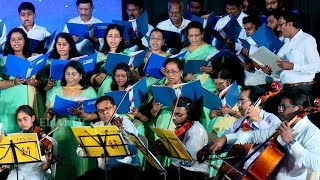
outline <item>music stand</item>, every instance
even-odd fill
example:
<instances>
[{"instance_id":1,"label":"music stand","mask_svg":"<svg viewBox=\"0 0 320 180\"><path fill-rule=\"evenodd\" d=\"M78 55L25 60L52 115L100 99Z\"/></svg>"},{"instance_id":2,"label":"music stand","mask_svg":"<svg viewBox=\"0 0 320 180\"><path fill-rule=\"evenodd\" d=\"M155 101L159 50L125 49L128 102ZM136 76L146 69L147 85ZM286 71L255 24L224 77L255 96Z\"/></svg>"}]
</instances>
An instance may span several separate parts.
<instances>
[{"instance_id":1,"label":"music stand","mask_svg":"<svg viewBox=\"0 0 320 180\"><path fill-rule=\"evenodd\" d=\"M15 134L10 134L6 136L3 136L2 140L0 143L0 148L4 150L0 150L0 164L6 165L13 164L14 164L17 174L17 179L19 178L18 171L18 164L26 163L41 162L41 156L39 144L38 137L36 133L13 133Z\"/></svg>"},{"instance_id":2,"label":"music stand","mask_svg":"<svg viewBox=\"0 0 320 180\"><path fill-rule=\"evenodd\" d=\"M107 157L114 157L129 156L131 155L128 149L128 145L124 140L121 133L119 133L119 129L115 126L95 126L97 127L89 126L83 126L79 127L72 127L72 130L77 140L85 155L84 157L91 158L105 158L105 176L107 179L107 174L106 165L107 161L106 160Z\"/></svg>"},{"instance_id":3,"label":"music stand","mask_svg":"<svg viewBox=\"0 0 320 180\"><path fill-rule=\"evenodd\" d=\"M160 175L163 175L163 179L166 180L166 176L167 172L166 171L161 164L156 158L148 149L141 141L137 136L132 133L128 133L128 137L135 146L141 151L143 155L150 164L159 171Z\"/></svg>"},{"instance_id":4,"label":"music stand","mask_svg":"<svg viewBox=\"0 0 320 180\"><path fill-rule=\"evenodd\" d=\"M179 180L180 180L180 171L181 165L183 160L194 161L182 142L181 141L171 130L162 129L158 128L151 128L157 135L160 139L170 154L171 157L175 158L180 159L180 163L178 169Z\"/></svg>"}]
</instances>

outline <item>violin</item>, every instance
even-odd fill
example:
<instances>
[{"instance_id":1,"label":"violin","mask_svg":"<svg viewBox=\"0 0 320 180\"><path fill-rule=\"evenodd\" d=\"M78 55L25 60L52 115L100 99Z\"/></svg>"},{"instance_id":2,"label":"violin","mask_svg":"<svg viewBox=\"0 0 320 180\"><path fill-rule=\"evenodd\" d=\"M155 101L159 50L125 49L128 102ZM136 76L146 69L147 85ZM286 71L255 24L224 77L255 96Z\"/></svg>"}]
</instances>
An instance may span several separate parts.
<instances>
[{"instance_id":1,"label":"violin","mask_svg":"<svg viewBox=\"0 0 320 180\"><path fill-rule=\"evenodd\" d=\"M38 138L41 144L40 143L41 155L45 155L46 153L51 152L53 148L53 144L52 143L49 139L44 136L47 136L43 133L41 128L39 127L41 126L33 126L33 130L32 133L36 133L38 136Z\"/></svg>"},{"instance_id":2,"label":"violin","mask_svg":"<svg viewBox=\"0 0 320 180\"><path fill-rule=\"evenodd\" d=\"M115 125L116 126L120 129L124 129L124 127L122 123L122 119L119 117L114 116L111 120L111 125Z\"/></svg>"},{"instance_id":3,"label":"violin","mask_svg":"<svg viewBox=\"0 0 320 180\"><path fill-rule=\"evenodd\" d=\"M177 137L181 139L182 139L182 138L188 129L192 127L191 126L194 124L192 122L188 121L186 121L183 125L179 126L177 126L174 132Z\"/></svg>"}]
</instances>

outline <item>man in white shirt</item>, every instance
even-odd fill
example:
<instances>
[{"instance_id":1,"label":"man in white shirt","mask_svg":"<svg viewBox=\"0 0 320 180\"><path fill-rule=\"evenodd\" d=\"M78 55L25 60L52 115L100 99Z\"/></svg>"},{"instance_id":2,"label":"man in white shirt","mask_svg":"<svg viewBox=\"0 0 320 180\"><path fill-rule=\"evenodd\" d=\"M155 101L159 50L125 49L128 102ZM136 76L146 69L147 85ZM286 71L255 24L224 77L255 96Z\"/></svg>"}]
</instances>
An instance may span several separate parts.
<instances>
[{"instance_id":1,"label":"man in white shirt","mask_svg":"<svg viewBox=\"0 0 320 180\"><path fill-rule=\"evenodd\" d=\"M141 0L128 0L127 3L127 7L126 11L128 15L129 19L132 23L133 29L135 33L137 30L137 26L136 19L142 14L144 10L143 5L143 1ZM141 37L141 42L144 47L149 47L149 43L146 37L149 37L151 32L154 28L149 23L148 26L148 31L144 37ZM137 47L133 48L134 51L142 48L140 47ZM139 36L136 38L140 38Z\"/></svg>"},{"instance_id":2,"label":"man in white shirt","mask_svg":"<svg viewBox=\"0 0 320 180\"><path fill-rule=\"evenodd\" d=\"M41 41L50 36L50 32L44 27L37 25L34 20L35 20L36 15L35 10L35 8L33 4L29 2L23 2L18 6L19 17L21 21L21 26L18 27L22 29L25 31L29 39L35 40L37 41ZM35 46L35 52L40 53L42 53L42 48L38 49Z\"/></svg>"},{"instance_id":3,"label":"man in white shirt","mask_svg":"<svg viewBox=\"0 0 320 180\"><path fill-rule=\"evenodd\" d=\"M284 91L289 91L295 89L302 89L305 94L312 96L312 86L315 82L313 81L316 73L320 72L320 59L315 38L308 34L304 32L301 28L302 24L298 15L292 12L283 11L278 21L278 30L286 38L285 44L281 48L277 54L282 60L277 61L278 66L283 69L280 75L280 79L284 86Z\"/></svg>"},{"instance_id":4,"label":"man in white shirt","mask_svg":"<svg viewBox=\"0 0 320 180\"><path fill-rule=\"evenodd\" d=\"M77 0L76 3L77 9L79 16L76 17L69 20L68 23L83 24L91 25L92 24L98 23L102 23L102 21L94 17L93 18L92 12L94 8L94 6L92 0ZM95 53L95 50L98 50L102 48L103 44L103 38L99 38L99 39L93 36L89 36L88 39L83 39L85 38L73 36L74 41L76 42L76 46L79 53L83 55L87 54L91 54ZM67 25L65 25L63 31L64 32L69 32Z\"/></svg>"},{"instance_id":5,"label":"man in white shirt","mask_svg":"<svg viewBox=\"0 0 320 180\"><path fill-rule=\"evenodd\" d=\"M280 135L275 139L287 150L287 154L284 157L283 161L278 165L274 173L268 178L273 179L294 179L298 180L305 179L310 179L310 175L314 173L319 174L320 170L320 130L309 120L307 116L298 117L297 121L291 121L296 113L301 115L305 113L305 109L309 107L308 97L300 91L293 91L286 94L282 97L280 106L279 107L279 113L281 118L286 121L278 125L262 130L257 130L225 135L217 141L216 140L210 148L214 152L220 149L225 143L230 144L235 143L239 144L252 143L262 143L276 132Z\"/></svg>"},{"instance_id":6,"label":"man in white shirt","mask_svg":"<svg viewBox=\"0 0 320 180\"><path fill-rule=\"evenodd\" d=\"M128 145L129 152L134 155L123 157L118 157L98 158L98 167L99 168L87 171L84 175L80 176L79 179L86 179L93 178L103 179L104 174L103 170L107 170L107 174L108 178L106 179L133 179L136 177L140 164L139 158L137 154L137 147L133 146L131 142L127 137L127 132L132 133L138 137L138 131L130 120L126 118L120 118L121 122L114 122L117 115L115 112L117 108L112 97L108 96L103 96L97 99L96 104L97 113L100 120L92 125L96 126L117 125L120 132ZM83 152L82 148L78 147L77 152L78 156L84 156L84 152Z\"/></svg>"},{"instance_id":7,"label":"man in white shirt","mask_svg":"<svg viewBox=\"0 0 320 180\"><path fill-rule=\"evenodd\" d=\"M184 179L197 180L206 179L208 172L209 167L207 163L199 163L196 159L197 152L205 145L208 143L208 136L206 131L202 125L193 116L193 107L192 100L186 97L182 97L178 100L177 105L173 110L173 123L177 126L176 131L183 129L186 131L179 136L179 137L182 142L190 154L194 161L181 161L180 159L172 158L172 165L168 169L168 173L169 179L178 179L178 168L180 168L180 179Z\"/></svg>"},{"instance_id":8,"label":"man in white shirt","mask_svg":"<svg viewBox=\"0 0 320 180\"><path fill-rule=\"evenodd\" d=\"M232 18L236 18L237 20L237 21L242 28L242 29L238 37L244 39L246 39L246 35L245 31L243 27L243 18L247 16L249 16L241 11L242 2L239 0L227 0L225 6L227 13L227 15L218 20L214 28L214 30L219 31L221 31L227 24L231 19ZM240 51L242 48L240 42L235 42L235 49L236 51ZM212 43L215 45L215 38Z\"/></svg>"}]
</instances>

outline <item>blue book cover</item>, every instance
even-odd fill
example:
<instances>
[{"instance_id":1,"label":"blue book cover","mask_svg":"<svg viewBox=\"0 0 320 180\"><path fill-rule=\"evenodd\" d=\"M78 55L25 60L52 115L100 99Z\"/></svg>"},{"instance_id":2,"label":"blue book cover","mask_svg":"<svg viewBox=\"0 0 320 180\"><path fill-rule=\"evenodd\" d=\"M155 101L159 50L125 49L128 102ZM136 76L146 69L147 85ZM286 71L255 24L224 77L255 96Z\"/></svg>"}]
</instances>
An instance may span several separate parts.
<instances>
[{"instance_id":1,"label":"blue book cover","mask_svg":"<svg viewBox=\"0 0 320 180\"><path fill-rule=\"evenodd\" d=\"M96 24L92 24L93 30L93 35L97 38L103 38L105 34L105 32L107 28L110 23L94 23Z\"/></svg>"},{"instance_id":2,"label":"blue book cover","mask_svg":"<svg viewBox=\"0 0 320 180\"><path fill-rule=\"evenodd\" d=\"M141 80L136 83L132 89L133 92L133 96L134 106L138 108L143 104L143 101L144 103L148 96L147 92L148 93L147 85L146 81L146 77L143 77Z\"/></svg>"},{"instance_id":3,"label":"blue book cover","mask_svg":"<svg viewBox=\"0 0 320 180\"><path fill-rule=\"evenodd\" d=\"M2 21L0 23L0 37L2 35L4 26L5 24L6 18L2 19Z\"/></svg>"},{"instance_id":4,"label":"blue book cover","mask_svg":"<svg viewBox=\"0 0 320 180\"><path fill-rule=\"evenodd\" d=\"M118 108L117 113L120 114L126 113L130 112L130 105L131 105L129 101L129 93L128 93L125 91L111 91L104 94L107 96L108 96L112 97L115 103L115 104ZM125 97L121 104L120 104L121 101L123 97ZM120 105L120 107L119 108L119 103Z\"/></svg>"},{"instance_id":5,"label":"blue book cover","mask_svg":"<svg viewBox=\"0 0 320 180\"><path fill-rule=\"evenodd\" d=\"M41 41L29 38L28 39L29 43L31 52L39 52L40 49L41 51L41 45L42 47L41 43L42 45Z\"/></svg>"},{"instance_id":6,"label":"blue book cover","mask_svg":"<svg viewBox=\"0 0 320 180\"><path fill-rule=\"evenodd\" d=\"M89 37L89 32L90 30L89 25L84 24L68 23L67 22L67 27L70 35L84 38Z\"/></svg>"},{"instance_id":7,"label":"blue book cover","mask_svg":"<svg viewBox=\"0 0 320 180\"><path fill-rule=\"evenodd\" d=\"M233 41L235 42L237 40L240 33L242 29L242 28L239 24L236 18L231 18L224 28L222 30L226 35L229 38Z\"/></svg>"},{"instance_id":8,"label":"blue book cover","mask_svg":"<svg viewBox=\"0 0 320 180\"><path fill-rule=\"evenodd\" d=\"M213 11L209 16L207 20L207 23L206 28L212 30L213 30L217 22L222 16L216 16L216 15Z\"/></svg>"},{"instance_id":9,"label":"blue book cover","mask_svg":"<svg viewBox=\"0 0 320 180\"><path fill-rule=\"evenodd\" d=\"M44 48L44 49L46 53L49 49L50 50L51 47L54 42L56 33L56 32L55 30L52 34L51 32L51 35L45 39Z\"/></svg>"},{"instance_id":10,"label":"blue book cover","mask_svg":"<svg viewBox=\"0 0 320 180\"><path fill-rule=\"evenodd\" d=\"M222 105L221 100L218 95L217 95L210 91L202 87L200 91L201 91L203 99L203 106L211 110L220 110L220 108Z\"/></svg>"},{"instance_id":11,"label":"blue book cover","mask_svg":"<svg viewBox=\"0 0 320 180\"><path fill-rule=\"evenodd\" d=\"M176 48L177 46L177 44L181 44L182 38L182 34L176 32L168 31L163 30L164 35L165 43L168 49L169 48Z\"/></svg>"},{"instance_id":12,"label":"blue book cover","mask_svg":"<svg viewBox=\"0 0 320 180\"><path fill-rule=\"evenodd\" d=\"M166 57L161 56L153 53L151 53L147 62L144 68L144 73L155 78L160 79L164 77L160 70L163 66L164 61L165 63Z\"/></svg>"},{"instance_id":13,"label":"blue book cover","mask_svg":"<svg viewBox=\"0 0 320 180\"><path fill-rule=\"evenodd\" d=\"M132 22L126 21L116 20L112 20L113 25L114 24L118 24L122 29L122 32L125 40L128 41L129 41L131 36L130 34L134 32L133 31Z\"/></svg>"},{"instance_id":14,"label":"blue book cover","mask_svg":"<svg viewBox=\"0 0 320 180\"><path fill-rule=\"evenodd\" d=\"M81 103L83 104L83 108L85 113L91 113L96 112L96 108L95 104L97 99L95 98L91 99L85 100Z\"/></svg>"},{"instance_id":15,"label":"blue book cover","mask_svg":"<svg viewBox=\"0 0 320 180\"><path fill-rule=\"evenodd\" d=\"M240 38L239 39L243 47L248 48L246 49L250 50L250 46L251 46L247 40Z\"/></svg>"},{"instance_id":16,"label":"blue book cover","mask_svg":"<svg viewBox=\"0 0 320 180\"><path fill-rule=\"evenodd\" d=\"M97 53L95 53L91 55L86 57L80 58L78 61L82 64L84 69L86 73L90 73L94 72L96 64L97 57Z\"/></svg>"},{"instance_id":17,"label":"blue book cover","mask_svg":"<svg viewBox=\"0 0 320 180\"><path fill-rule=\"evenodd\" d=\"M33 61L32 60L31 68L30 66L31 70L30 75L26 75L28 76L32 76L36 74L41 70L43 69L47 61L50 54L51 53L47 53L45 54L40 56Z\"/></svg>"},{"instance_id":18,"label":"blue book cover","mask_svg":"<svg viewBox=\"0 0 320 180\"><path fill-rule=\"evenodd\" d=\"M27 60L10 54L7 57L6 62L4 66L3 73L15 77L21 76L23 78L28 78L28 77L33 75L40 71L42 69L46 62L48 57L48 52L47 54L39 56L39 57L32 61Z\"/></svg>"},{"instance_id":19,"label":"blue book cover","mask_svg":"<svg viewBox=\"0 0 320 180\"><path fill-rule=\"evenodd\" d=\"M257 31L254 32L251 36L251 38L255 41L258 46L259 47L263 46L270 50L271 52L276 53L277 53L284 43L285 42L280 41L279 39L273 32L266 24L263 24L263 25L259 27Z\"/></svg>"},{"instance_id":20,"label":"blue book cover","mask_svg":"<svg viewBox=\"0 0 320 180\"><path fill-rule=\"evenodd\" d=\"M51 59L50 72L50 78L54 80L61 80L63 76L64 71L63 73L64 68L69 61L70 63L70 60L63 60Z\"/></svg>"},{"instance_id":21,"label":"blue book cover","mask_svg":"<svg viewBox=\"0 0 320 180\"><path fill-rule=\"evenodd\" d=\"M173 101L175 100L176 96L175 90L173 88L162 85L154 85L151 87L153 96L155 100L155 102L162 104L164 106L173 106Z\"/></svg>"},{"instance_id":22,"label":"blue book cover","mask_svg":"<svg viewBox=\"0 0 320 180\"><path fill-rule=\"evenodd\" d=\"M238 82L234 81L231 86L229 90L228 91L225 96L226 102L229 106L230 104L230 107L234 107L236 105L240 94L237 83Z\"/></svg>"},{"instance_id":23,"label":"blue book cover","mask_svg":"<svg viewBox=\"0 0 320 180\"><path fill-rule=\"evenodd\" d=\"M129 64L133 64L134 68L136 68L140 67L143 62L145 58L147 53L148 53L148 52L147 48L146 50L142 50L138 53L134 55L134 56L130 58L130 60Z\"/></svg>"},{"instance_id":24,"label":"blue book cover","mask_svg":"<svg viewBox=\"0 0 320 180\"><path fill-rule=\"evenodd\" d=\"M69 108L73 108L77 109L79 106L79 102L74 101L70 100L64 99L58 96L55 96L55 99L53 108L52 108L55 113L59 115L63 115L74 116L74 114L69 113L68 110Z\"/></svg>"},{"instance_id":25,"label":"blue book cover","mask_svg":"<svg viewBox=\"0 0 320 180\"><path fill-rule=\"evenodd\" d=\"M200 22L203 26L204 22L204 19L200 17L195 15L191 15L191 18L189 20L191 21L195 21Z\"/></svg>"},{"instance_id":26,"label":"blue book cover","mask_svg":"<svg viewBox=\"0 0 320 180\"><path fill-rule=\"evenodd\" d=\"M137 29L140 35L141 34L143 38L147 33L148 31L148 15L146 10L145 9L141 15L140 13L140 16L136 19Z\"/></svg>"},{"instance_id":27,"label":"blue book cover","mask_svg":"<svg viewBox=\"0 0 320 180\"><path fill-rule=\"evenodd\" d=\"M113 70L117 64L122 63L124 63L129 64L130 60L130 57L124 54L116 53L108 53L107 59L106 59L104 67L105 73L106 71L108 75L112 75L113 71Z\"/></svg>"},{"instance_id":28,"label":"blue book cover","mask_svg":"<svg viewBox=\"0 0 320 180\"><path fill-rule=\"evenodd\" d=\"M182 59L183 59L187 52L187 50L182 52L181 52L177 54L170 56L170 58L177 58L181 60Z\"/></svg>"},{"instance_id":29,"label":"blue book cover","mask_svg":"<svg viewBox=\"0 0 320 180\"><path fill-rule=\"evenodd\" d=\"M191 73L194 74L202 73L203 72L199 69L204 66L205 67L207 67L209 63L209 61L205 60L188 60L185 64L183 72L185 74Z\"/></svg>"},{"instance_id":30,"label":"blue book cover","mask_svg":"<svg viewBox=\"0 0 320 180\"><path fill-rule=\"evenodd\" d=\"M201 82L200 84L200 80L196 80L198 81L194 81L187 83L183 84L181 88L181 91L182 97L187 97L189 98L194 102L199 99L202 98L202 95L200 91L199 91L202 87Z\"/></svg>"}]
</instances>

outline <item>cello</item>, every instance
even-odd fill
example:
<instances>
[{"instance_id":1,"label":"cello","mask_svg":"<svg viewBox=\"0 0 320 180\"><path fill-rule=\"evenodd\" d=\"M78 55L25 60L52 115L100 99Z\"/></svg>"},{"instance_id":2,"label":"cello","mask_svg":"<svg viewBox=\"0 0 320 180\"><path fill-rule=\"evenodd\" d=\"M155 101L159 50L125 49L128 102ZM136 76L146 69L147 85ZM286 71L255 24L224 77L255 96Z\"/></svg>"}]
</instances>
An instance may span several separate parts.
<instances>
[{"instance_id":1,"label":"cello","mask_svg":"<svg viewBox=\"0 0 320 180\"><path fill-rule=\"evenodd\" d=\"M259 147L253 152L248 156L250 156L257 152L258 150L266 145L265 149L263 151L253 162L250 166L244 173L244 174L241 179L267 179L285 155L286 151L282 145L277 141L277 137L281 134L276 131L273 135L269 137L266 141L259 145ZM309 107L304 109L294 116L288 123L289 126L292 127L300 120L304 118L307 114L311 113L315 113L319 112L320 102L320 98L315 98L314 103L316 107Z\"/></svg>"},{"instance_id":2,"label":"cello","mask_svg":"<svg viewBox=\"0 0 320 180\"><path fill-rule=\"evenodd\" d=\"M236 168L241 167L242 167L248 158L246 157L253 146L253 144L246 144L242 145L238 144L235 144L230 147L226 147L223 149L227 149L227 154L225 159L221 158L217 155L218 158L223 160L223 164L221 166L218 170L218 172L216 176L216 179L222 179L226 177L229 179L237 179L238 176L239 178L239 174L242 175L241 171ZM273 82L270 87L270 91L268 91L261 96L256 101L252 106L257 107L262 103L266 102L268 98L272 97L280 93L281 89L281 86L279 82ZM243 131L248 131L253 130L249 125L247 122L249 118L247 117L242 121L240 126L235 130L235 133L241 129Z\"/></svg>"}]
</instances>

